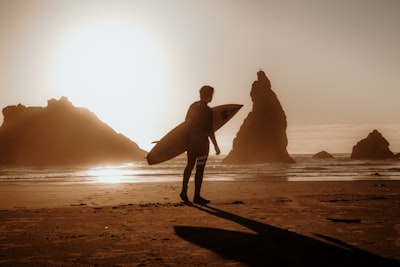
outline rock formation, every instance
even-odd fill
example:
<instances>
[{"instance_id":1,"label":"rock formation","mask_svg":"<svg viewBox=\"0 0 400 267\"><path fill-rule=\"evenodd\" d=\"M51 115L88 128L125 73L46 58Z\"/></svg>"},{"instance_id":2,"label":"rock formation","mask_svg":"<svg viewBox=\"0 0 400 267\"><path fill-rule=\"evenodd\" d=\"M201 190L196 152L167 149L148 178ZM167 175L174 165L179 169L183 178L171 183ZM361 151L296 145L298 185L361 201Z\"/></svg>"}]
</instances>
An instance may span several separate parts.
<instances>
[{"instance_id":1,"label":"rock formation","mask_svg":"<svg viewBox=\"0 0 400 267\"><path fill-rule=\"evenodd\" d=\"M322 152L319 152L312 156L314 157L312 158L323 159L333 158L333 156L329 153L325 151L320 151Z\"/></svg>"},{"instance_id":2,"label":"rock formation","mask_svg":"<svg viewBox=\"0 0 400 267\"><path fill-rule=\"evenodd\" d=\"M144 160L146 152L138 147L138 145L122 135L117 133L107 125L99 120L95 115L85 108L76 108L63 96L60 100L50 99L47 107L26 107L20 104L16 106L9 106L3 109L4 120L0 130L0 164L15 165L58 165L81 164L116 163Z\"/></svg>"},{"instance_id":3,"label":"rock formation","mask_svg":"<svg viewBox=\"0 0 400 267\"><path fill-rule=\"evenodd\" d=\"M389 148L389 143L382 135L379 131L374 130L366 137L368 138L363 139L356 144L353 148L351 156L352 159L369 159L374 160L394 158L395 156L393 152Z\"/></svg>"},{"instance_id":4,"label":"rock formation","mask_svg":"<svg viewBox=\"0 0 400 267\"><path fill-rule=\"evenodd\" d=\"M294 161L289 155L286 149L288 142L286 134L287 123L286 116L276 95L271 89L271 84L264 72L260 70L257 74L258 78L252 85L250 94L253 102L253 106L252 110L244 121L233 142L233 148L222 163L233 164L249 164L262 163L277 162L294 163Z\"/></svg>"}]
</instances>

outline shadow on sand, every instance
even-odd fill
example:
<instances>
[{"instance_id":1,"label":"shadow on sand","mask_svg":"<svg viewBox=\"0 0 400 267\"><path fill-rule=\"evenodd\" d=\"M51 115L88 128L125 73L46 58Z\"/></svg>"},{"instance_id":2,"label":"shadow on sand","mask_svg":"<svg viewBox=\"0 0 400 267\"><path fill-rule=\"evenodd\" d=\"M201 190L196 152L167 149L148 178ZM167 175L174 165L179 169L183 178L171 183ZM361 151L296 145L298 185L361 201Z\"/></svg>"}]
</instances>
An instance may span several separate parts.
<instances>
[{"instance_id":1,"label":"shadow on sand","mask_svg":"<svg viewBox=\"0 0 400 267\"><path fill-rule=\"evenodd\" d=\"M249 219L209 206L192 206L198 209L209 214L229 220L239 224L257 233L254 234L214 228L185 226L175 226L175 231L179 237L207 249L211 250L225 258L238 261L250 266L344 266L400 266L400 262L390 259L386 259L362 250L331 237L318 234L315 233L316 239L305 236Z\"/></svg>"}]
</instances>

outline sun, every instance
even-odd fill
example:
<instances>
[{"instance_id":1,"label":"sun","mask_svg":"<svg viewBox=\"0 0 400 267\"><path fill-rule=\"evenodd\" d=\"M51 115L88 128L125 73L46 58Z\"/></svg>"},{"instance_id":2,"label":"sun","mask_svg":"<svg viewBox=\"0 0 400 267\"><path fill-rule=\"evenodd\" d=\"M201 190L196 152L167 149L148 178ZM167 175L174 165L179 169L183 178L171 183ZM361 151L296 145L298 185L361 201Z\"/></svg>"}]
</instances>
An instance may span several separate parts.
<instances>
[{"instance_id":1,"label":"sun","mask_svg":"<svg viewBox=\"0 0 400 267\"><path fill-rule=\"evenodd\" d=\"M147 128L151 119L162 112L163 104L168 96L166 88L167 80L166 54L163 48L162 43L152 32L137 25L131 21L120 19L101 19L79 24L65 32L60 39L53 52L52 62L49 69L50 85L55 97L65 96L69 98L74 105L87 107L97 115L100 119L108 124L117 131L125 133L137 142L141 142L140 138L147 134L139 131Z\"/></svg>"}]
</instances>

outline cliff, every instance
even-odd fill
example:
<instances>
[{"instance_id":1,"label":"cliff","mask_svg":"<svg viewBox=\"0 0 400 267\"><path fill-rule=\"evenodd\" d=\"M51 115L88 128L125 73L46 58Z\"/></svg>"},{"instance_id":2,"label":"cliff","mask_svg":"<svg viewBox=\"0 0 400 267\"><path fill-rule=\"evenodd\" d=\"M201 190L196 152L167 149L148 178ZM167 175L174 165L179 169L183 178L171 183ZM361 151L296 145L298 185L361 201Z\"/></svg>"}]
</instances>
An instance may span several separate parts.
<instances>
[{"instance_id":1,"label":"cliff","mask_svg":"<svg viewBox=\"0 0 400 267\"><path fill-rule=\"evenodd\" d=\"M117 133L107 125L99 120L96 116L87 109L75 107L63 96L60 100L49 100L47 107L26 107L20 104L16 106L9 106L3 109L4 120L0 130L0 164L15 165L59 165L82 164L117 163L144 160L146 152L138 147L138 145L122 135Z\"/></svg>"},{"instance_id":2,"label":"cliff","mask_svg":"<svg viewBox=\"0 0 400 267\"><path fill-rule=\"evenodd\" d=\"M366 138L361 140L353 147L351 157L353 159L367 159L376 160L394 158L395 156L393 152L389 148L389 143L382 135L379 131L373 130Z\"/></svg>"},{"instance_id":3,"label":"cliff","mask_svg":"<svg viewBox=\"0 0 400 267\"><path fill-rule=\"evenodd\" d=\"M257 73L258 78L252 85L250 94L253 104L252 110L244 121L234 140L232 149L223 162L229 164L250 164L275 162L294 163L294 161L289 155L286 149L288 142L286 132L287 125L286 116L282 107L275 93L272 91L270 81L262 70Z\"/></svg>"}]
</instances>

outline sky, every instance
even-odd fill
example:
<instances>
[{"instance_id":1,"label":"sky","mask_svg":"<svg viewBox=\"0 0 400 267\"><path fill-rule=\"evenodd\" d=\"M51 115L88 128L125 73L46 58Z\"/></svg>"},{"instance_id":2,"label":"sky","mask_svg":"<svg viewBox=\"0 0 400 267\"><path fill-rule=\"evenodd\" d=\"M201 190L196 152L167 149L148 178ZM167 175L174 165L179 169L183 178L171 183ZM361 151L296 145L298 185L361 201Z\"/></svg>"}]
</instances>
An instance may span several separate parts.
<instances>
[{"instance_id":1,"label":"sky","mask_svg":"<svg viewBox=\"0 0 400 267\"><path fill-rule=\"evenodd\" d=\"M76 106L88 108L107 124L148 150L152 147L151 142L159 139L184 119L188 106L198 99L198 89L205 84L213 86L216 91L211 106L230 103L244 104L242 110L216 134L224 155L230 151L233 139L252 107L249 93L257 72L260 68L267 74L287 116L288 153L316 153L323 150L333 153L351 153L352 147L374 129L378 129L389 142L391 151L400 152L400 15L400 0L204 0L200 1L174 0L112 1L96 0L0 0L0 108L21 103L26 106L46 106L49 99L65 96Z\"/></svg>"}]
</instances>

